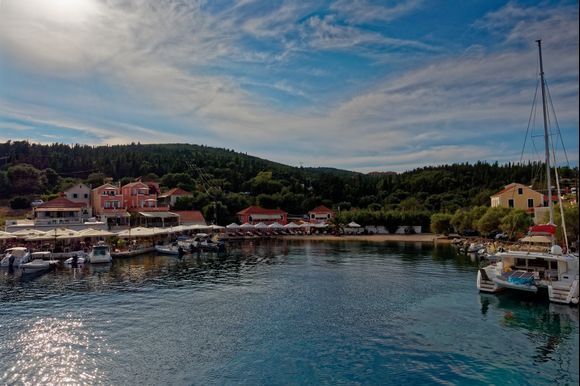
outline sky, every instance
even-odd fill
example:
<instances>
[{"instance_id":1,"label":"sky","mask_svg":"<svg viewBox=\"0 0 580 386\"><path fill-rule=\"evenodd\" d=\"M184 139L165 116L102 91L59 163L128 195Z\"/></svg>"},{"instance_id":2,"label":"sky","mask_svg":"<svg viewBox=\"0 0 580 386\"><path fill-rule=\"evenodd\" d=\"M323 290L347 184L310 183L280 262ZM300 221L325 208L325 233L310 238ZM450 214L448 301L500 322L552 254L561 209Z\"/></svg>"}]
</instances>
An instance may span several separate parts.
<instances>
[{"instance_id":1,"label":"sky","mask_svg":"<svg viewBox=\"0 0 580 386\"><path fill-rule=\"evenodd\" d=\"M554 134L559 130L562 140L554 141L560 164L566 163L561 143L565 145L569 163L578 166L579 98L579 7L577 1L418 0L252 1L103 0L0 0L0 141L27 140L32 142L107 145L131 143L191 143L230 149L294 166L333 167L363 172L408 170L429 165L483 161L505 163L540 159L543 153L541 107L532 108L537 92L539 65L536 39L542 39L544 70L554 110L550 115Z\"/></svg>"}]
</instances>

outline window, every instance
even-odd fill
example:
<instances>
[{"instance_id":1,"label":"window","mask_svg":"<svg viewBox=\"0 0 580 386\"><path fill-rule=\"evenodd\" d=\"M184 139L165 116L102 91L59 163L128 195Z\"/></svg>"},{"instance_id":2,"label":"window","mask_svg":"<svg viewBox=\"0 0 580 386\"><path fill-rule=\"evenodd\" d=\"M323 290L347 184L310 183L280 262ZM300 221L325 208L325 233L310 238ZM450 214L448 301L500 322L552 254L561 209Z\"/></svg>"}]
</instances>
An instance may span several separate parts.
<instances>
[{"instance_id":1,"label":"window","mask_svg":"<svg viewBox=\"0 0 580 386\"><path fill-rule=\"evenodd\" d=\"M533 208L534 206L534 202L533 198L529 198L531 199L528 199L528 208Z\"/></svg>"},{"instance_id":2,"label":"window","mask_svg":"<svg viewBox=\"0 0 580 386\"><path fill-rule=\"evenodd\" d=\"M510 208L514 208L514 201L513 199L509 199L508 202L508 207Z\"/></svg>"},{"instance_id":3,"label":"window","mask_svg":"<svg viewBox=\"0 0 580 386\"><path fill-rule=\"evenodd\" d=\"M84 195L85 200L86 199L88 198L88 194L86 192Z\"/></svg>"},{"instance_id":4,"label":"window","mask_svg":"<svg viewBox=\"0 0 580 386\"><path fill-rule=\"evenodd\" d=\"M518 188L518 195L523 195L523 188Z\"/></svg>"},{"instance_id":5,"label":"window","mask_svg":"<svg viewBox=\"0 0 580 386\"><path fill-rule=\"evenodd\" d=\"M105 208L107 209L111 207L110 203L111 204L109 201L106 201L104 204L104 208Z\"/></svg>"}]
</instances>

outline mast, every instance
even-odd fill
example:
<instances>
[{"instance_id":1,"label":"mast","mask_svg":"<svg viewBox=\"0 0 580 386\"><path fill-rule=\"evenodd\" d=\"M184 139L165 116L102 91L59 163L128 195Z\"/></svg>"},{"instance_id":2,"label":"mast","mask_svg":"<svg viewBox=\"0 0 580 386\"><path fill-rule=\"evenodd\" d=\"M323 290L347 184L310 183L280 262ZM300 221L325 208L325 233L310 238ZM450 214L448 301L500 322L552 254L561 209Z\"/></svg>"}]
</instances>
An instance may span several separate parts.
<instances>
[{"instance_id":1,"label":"mast","mask_svg":"<svg viewBox=\"0 0 580 386\"><path fill-rule=\"evenodd\" d=\"M538 45L539 53L540 70L543 112L544 135L545 143L545 156L546 170L547 186L548 200L550 220L549 223L552 224L554 223L553 205L552 199L551 178L550 162L549 143L549 136L547 120L547 110L545 90L545 84L543 66L541 44L541 39L536 41Z\"/></svg>"}]
</instances>

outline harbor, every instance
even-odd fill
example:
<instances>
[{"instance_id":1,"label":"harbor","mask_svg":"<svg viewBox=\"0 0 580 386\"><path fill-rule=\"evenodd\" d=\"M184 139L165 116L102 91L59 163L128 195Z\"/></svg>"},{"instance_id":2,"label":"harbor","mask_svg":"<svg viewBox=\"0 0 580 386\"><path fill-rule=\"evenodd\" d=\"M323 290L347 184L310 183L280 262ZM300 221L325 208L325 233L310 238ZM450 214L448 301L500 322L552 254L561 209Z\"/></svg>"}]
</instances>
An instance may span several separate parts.
<instances>
[{"instance_id":1,"label":"harbor","mask_svg":"<svg viewBox=\"0 0 580 386\"><path fill-rule=\"evenodd\" d=\"M239 383L270 384L282 379L289 383L315 384L331 378L337 383L390 384L410 383L497 384L509 383L543 385L578 383L578 309L511 295L479 294L473 284L479 265L447 245L416 243L264 239L239 241L225 254L188 255L182 259L151 253L128 259L115 259L111 265L64 268L33 279L0 270L0 372L5 383L61 383L71 380L109 384L144 384ZM510 355L498 355L498 346Z\"/></svg>"}]
</instances>

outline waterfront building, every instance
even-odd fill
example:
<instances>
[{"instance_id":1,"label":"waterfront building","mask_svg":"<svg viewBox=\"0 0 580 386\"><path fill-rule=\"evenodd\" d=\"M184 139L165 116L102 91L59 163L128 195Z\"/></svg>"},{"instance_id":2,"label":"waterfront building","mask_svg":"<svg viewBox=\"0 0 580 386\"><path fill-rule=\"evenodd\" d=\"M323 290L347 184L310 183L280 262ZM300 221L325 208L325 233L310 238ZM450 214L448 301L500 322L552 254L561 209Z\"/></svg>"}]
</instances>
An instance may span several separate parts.
<instances>
[{"instance_id":1,"label":"waterfront building","mask_svg":"<svg viewBox=\"0 0 580 386\"><path fill-rule=\"evenodd\" d=\"M535 207L542 207L547 206L547 202L544 202L545 196L541 193L536 191L525 185L517 183L511 183L502 190L490 197L491 201L491 207L501 207L521 209L525 210L529 213L533 213Z\"/></svg>"},{"instance_id":2,"label":"waterfront building","mask_svg":"<svg viewBox=\"0 0 580 386\"><path fill-rule=\"evenodd\" d=\"M158 205L166 205L170 207L173 207L178 199L186 197L193 197L193 194L181 188L173 188L168 191L163 193L158 196Z\"/></svg>"},{"instance_id":3,"label":"waterfront building","mask_svg":"<svg viewBox=\"0 0 580 386\"><path fill-rule=\"evenodd\" d=\"M130 216L125 208L120 187L109 183L107 183L96 188L91 191L91 196L94 214L102 221L106 223L111 227L118 226L124 226L128 225Z\"/></svg>"},{"instance_id":4,"label":"waterfront building","mask_svg":"<svg viewBox=\"0 0 580 386\"><path fill-rule=\"evenodd\" d=\"M192 210L188 211L172 211L179 216L179 224L182 225L203 225L203 226L207 225L206 221L203 215L200 211Z\"/></svg>"},{"instance_id":5,"label":"waterfront building","mask_svg":"<svg viewBox=\"0 0 580 386\"><path fill-rule=\"evenodd\" d=\"M237 213L240 224L249 223L254 225L261 222L268 225L277 222L283 225L287 224L287 213L279 209L266 209L256 206L251 206Z\"/></svg>"},{"instance_id":6,"label":"waterfront building","mask_svg":"<svg viewBox=\"0 0 580 386\"><path fill-rule=\"evenodd\" d=\"M87 185L82 183L74 184L63 192L64 197L73 202L81 203L85 203L88 208L90 213L92 213L91 206L91 187Z\"/></svg>"},{"instance_id":7,"label":"waterfront building","mask_svg":"<svg viewBox=\"0 0 580 386\"><path fill-rule=\"evenodd\" d=\"M334 211L323 205L322 205L315 208L308 212L309 222L312 223L328 223L331 219L335 217Z\"/></svg>"},{"instance_id":8,"label":"waterfront building","mask_svg":"<svg viewBox=\"0 0 580 386\"><path fill-rule=\"evenodd\" d=\"M83 202L74 202L63 196L33 207L32 215L35 225L40 226L47 225L51 226L66 227L70 225L78 225L90 219L91 215L89 212L87 204Z\"/></svg>"}]
</instances>

